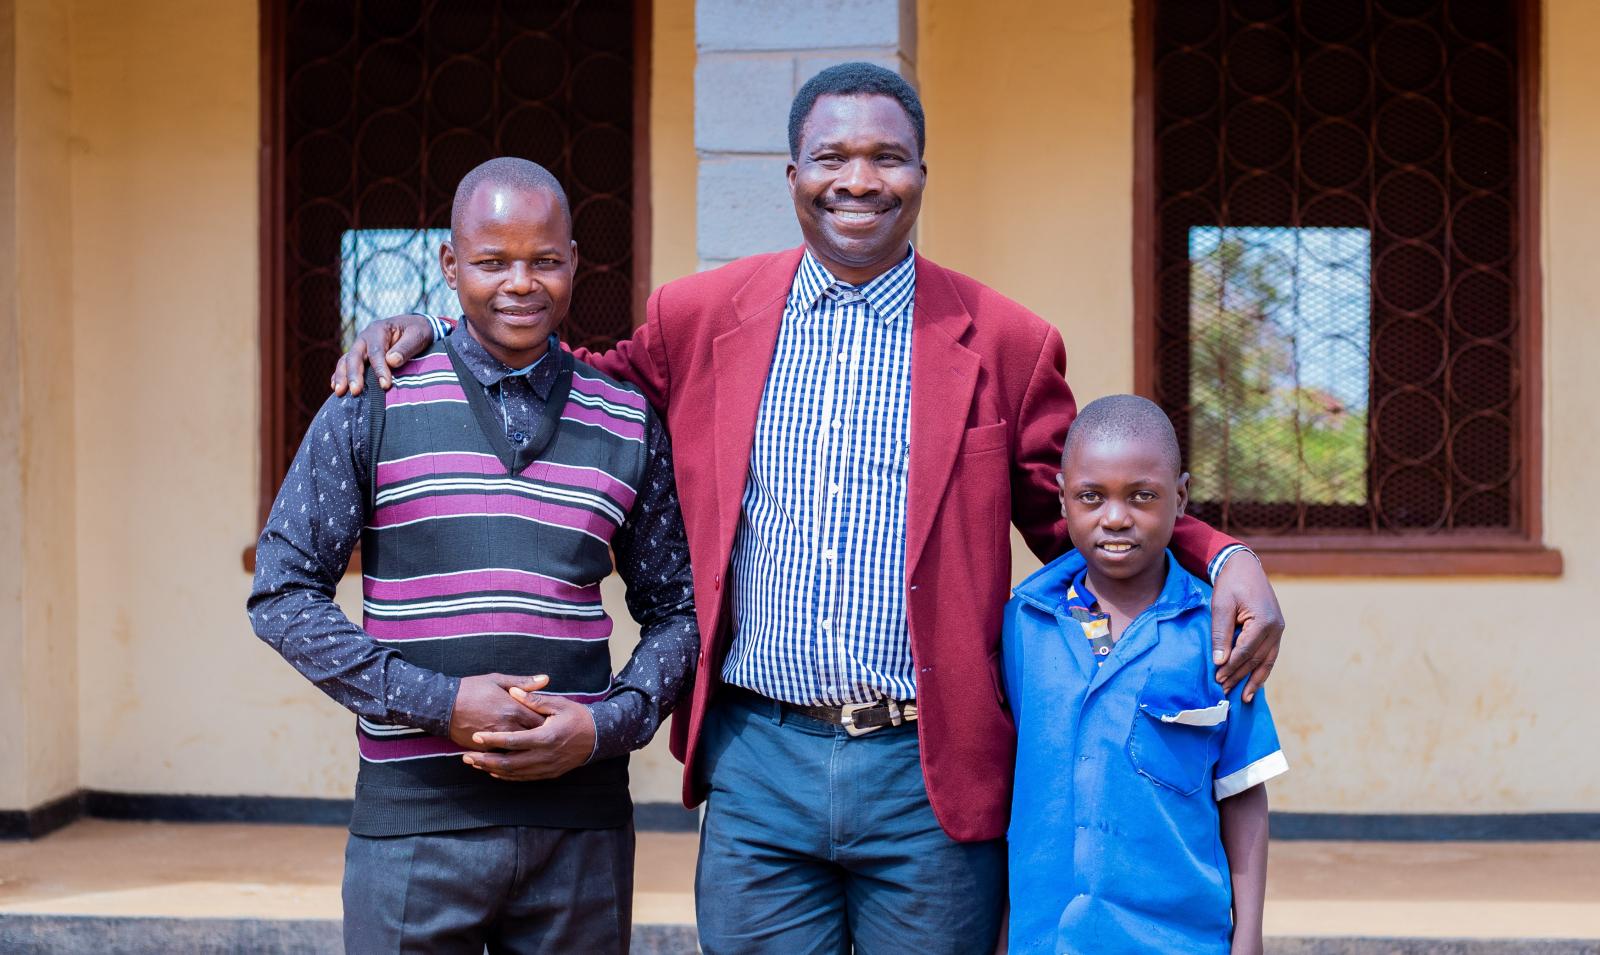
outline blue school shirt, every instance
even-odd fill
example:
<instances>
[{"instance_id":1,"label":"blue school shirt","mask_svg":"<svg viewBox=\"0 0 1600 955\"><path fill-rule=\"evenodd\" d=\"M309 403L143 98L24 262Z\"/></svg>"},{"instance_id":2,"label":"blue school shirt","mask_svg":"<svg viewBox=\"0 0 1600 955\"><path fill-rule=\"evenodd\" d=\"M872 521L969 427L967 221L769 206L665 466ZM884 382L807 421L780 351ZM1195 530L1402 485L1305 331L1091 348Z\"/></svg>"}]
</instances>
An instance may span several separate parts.
<instances>
[{"instance_id":1,"label":"blue school shirt","mask_svg":"<svg viewBox=\"0 0 1600 955\"><path fill-rule=\"evenodd\" d=\"M1211 661L1210 588L1184 570L1168 552L1166 582L1156 602L1128 626L1100 667L1081 626L1068 610L1067 589L1085 571L1085 560L1075 549L1024 580L1005 609L1001 672L1019 738L1008 845L1011 953L1229 953L1231 934L1231 878L1220 836L1217 802L1287 770L1263 692L1249 705L1242 701L1243 683L1224 695Z\"/></svg>"}]
</instances>

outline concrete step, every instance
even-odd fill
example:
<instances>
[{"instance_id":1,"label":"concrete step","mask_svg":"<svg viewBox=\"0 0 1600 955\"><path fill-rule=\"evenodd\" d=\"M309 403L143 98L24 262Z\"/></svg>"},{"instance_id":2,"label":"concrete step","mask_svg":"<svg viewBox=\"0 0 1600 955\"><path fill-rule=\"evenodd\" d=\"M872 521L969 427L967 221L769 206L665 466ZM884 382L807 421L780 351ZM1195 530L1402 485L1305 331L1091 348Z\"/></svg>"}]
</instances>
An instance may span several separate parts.
<instances>
[{"instance_id":1,"label":"concrete step","mask_svg":"<svg viewBox=\"0 0 1600 955\"><path fill-rule=\"evenodd\" d=\"M90 819L33 842L0 843L0 953L338 952L343 830L331 827L117 822ZM1363 843L1274 842L1267 908L1268 951L1277 955L1490 955L1600 955L1600 843ZM640 833L637 860L634 951L643 955L695 953L692 886L696 836L683 833Z\"/></svg>"}]
</instances>

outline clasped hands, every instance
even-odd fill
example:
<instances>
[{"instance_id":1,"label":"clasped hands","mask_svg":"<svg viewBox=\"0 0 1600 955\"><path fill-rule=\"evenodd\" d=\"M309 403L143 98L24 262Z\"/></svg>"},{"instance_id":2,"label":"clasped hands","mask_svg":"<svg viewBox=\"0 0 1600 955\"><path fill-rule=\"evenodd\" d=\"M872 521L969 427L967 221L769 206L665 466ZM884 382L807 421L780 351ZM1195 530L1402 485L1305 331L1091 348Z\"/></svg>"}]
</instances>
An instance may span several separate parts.
<instances>
[{"instance_id":1,"label":"clasped hands","mask_svg":"<svg viewBox=\"0 0 1600 955\"><path fill-rule=\"evenodd\" d=\"M595 722L587 706L561 697L536 692L549 684L548 676L511 676L495 673L461 678L448 732L452 741L472 751L462 755L465 763L502 780L525 781L557 777L586 763L593 752L596 738Z\"/></svg>"}]
</instances>

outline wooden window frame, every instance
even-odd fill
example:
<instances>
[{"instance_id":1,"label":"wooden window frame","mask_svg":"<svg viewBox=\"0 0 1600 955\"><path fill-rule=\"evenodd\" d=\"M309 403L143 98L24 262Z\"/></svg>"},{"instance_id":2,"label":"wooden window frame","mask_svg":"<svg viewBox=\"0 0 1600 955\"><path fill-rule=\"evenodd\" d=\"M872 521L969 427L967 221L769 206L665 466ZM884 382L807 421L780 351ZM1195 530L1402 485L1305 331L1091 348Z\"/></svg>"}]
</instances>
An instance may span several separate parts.
<instances>
[{"instance_id":1,"label":"wooden window frame","mask_svg":"<svg viewBox=\"0 0 1600 955\"><path fill-rule=\"evenodd\" d=\"M1517 253L1519 326L1516 333L1516 371L1520 388L1518 453L1521 478L1518 500L1523 527L1516 531L1442 535L1423 533L1402 534L1314 533L1251 536L1244 539L1273 574L1316 576L1427 576L1506 575L1559 576L1563 568L1560 551L1544 546L1542 532L1542 285L1540 239L1540 41L1542 8L1537 0L1517 0L1518 194ZM1157 327L1156 236L1158 190L1155 181L1155 0L1134 0L1134 235L1133 257L1135 389L1140 395L1155 396Z\"/></svg>"},{"instance_id":2,"label":"wooden window frame","mask_svg":"<svg viewBox=\"0 0 1600 955\"><path fill-rule=\"evenodd\" d=\"M289 461L285 455L287 419L283 405L284 371L284 261L285 155L283 145L285 93L278 82L284 61L287 6L280 0L260 0L260 143L258 160L260 233L259 244L260 456L258 474L258 526L264 526ZM643 323L650 286L651 225L649 116L651 85L652 3L648 0L634 0L633 164L632 175L633 205L633 328ZM246 571L254 571L254 544L246 546L243 561ZM352 558L351 573L359 570L359 557Z\"/></svg>"}]
</instances>

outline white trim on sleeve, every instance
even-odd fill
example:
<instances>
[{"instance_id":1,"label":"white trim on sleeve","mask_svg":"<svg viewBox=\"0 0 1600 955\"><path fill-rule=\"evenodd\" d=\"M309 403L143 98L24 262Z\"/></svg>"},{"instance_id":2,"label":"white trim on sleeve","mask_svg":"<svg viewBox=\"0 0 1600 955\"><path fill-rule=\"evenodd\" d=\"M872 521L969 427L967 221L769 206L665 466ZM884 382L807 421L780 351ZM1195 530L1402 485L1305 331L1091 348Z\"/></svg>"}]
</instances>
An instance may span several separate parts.
<instances>
[{"instance_id":1,"label":"white trim on sleeve","mask_svg":"<svg viewBox=\"0 0 1600 955\"><path fill-rule=\"evenodd\" d=\"M1287 772L1289 767L1282 751L1278 750L1225 777L1215 780L1214 785L1215 799L1219 801L1236 795Z\"/></svg>"},{"instance_id":2,"label":"white trim on sleeve","mask_svg":"<svg viewBox=\"0 0 1600 955\"><path fill-rule=\"evenodd\" d=\"M1225 547L1212 559L1207 568L1207 575L1213 586L1228 560L1241 552L1256 557L1253 551L1242 544L1233 544Z\"/></svg>"}]
</instances>

